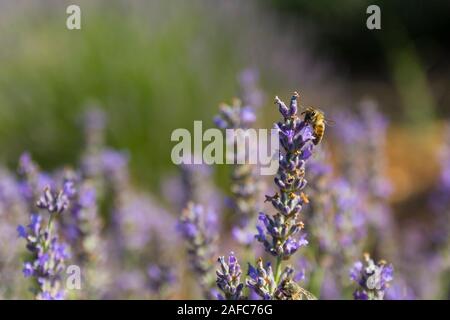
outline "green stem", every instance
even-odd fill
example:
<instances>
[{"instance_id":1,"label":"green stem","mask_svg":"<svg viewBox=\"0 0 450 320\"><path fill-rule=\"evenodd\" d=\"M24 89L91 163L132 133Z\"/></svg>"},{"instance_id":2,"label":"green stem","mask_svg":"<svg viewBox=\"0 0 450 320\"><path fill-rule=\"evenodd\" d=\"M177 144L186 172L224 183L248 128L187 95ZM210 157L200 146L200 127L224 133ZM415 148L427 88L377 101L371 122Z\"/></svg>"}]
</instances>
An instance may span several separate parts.
<instances>
[{"instance_id":1,"label":"green stem","mask_svg":"<svg viewBox=\"0 0 450 320\"><path fill-rule=\"evenodd\" d=\"M49 248L51 240L52 228L53 224L53 220L54 214L50 214L50 215L47 227L48 233L48 238L46 242L44 248L46 252L48 248Z\"/></svg>"},{"instance_id":2,"label":"green stem","mask_svg":"<svg viewBox=\"0 0 450 320\"><path fill-rule=\"evenodd\" d=\"M315 297L320 297L323 280L324 279L325 271L323 267L319 266L314 272L311 276L310 286L309 290L317 296Z\"/></svg>"},{"instance_id":3,"label":"green stem","mask_svg":"<svg viewBox=\"0 0 450 320\"><path fill-rule=\"evenodd\" d=\"M277 257L275 270L275 274L274 276L276 284L279 285L279 279L281 271L282 259L279 257Z\"/></svg>"}]
</instances>

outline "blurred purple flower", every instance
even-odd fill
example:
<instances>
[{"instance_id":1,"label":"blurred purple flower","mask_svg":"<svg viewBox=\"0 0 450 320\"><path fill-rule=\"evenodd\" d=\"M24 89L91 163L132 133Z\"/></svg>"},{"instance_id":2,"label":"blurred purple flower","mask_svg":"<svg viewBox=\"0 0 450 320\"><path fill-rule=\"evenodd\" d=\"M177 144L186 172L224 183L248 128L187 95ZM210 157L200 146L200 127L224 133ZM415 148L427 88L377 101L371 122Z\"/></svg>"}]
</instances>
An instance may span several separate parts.
<instances>
[{"instance_id":1,"label":"blurred purple flower","mask_svg":"<svg viewBox=\"0 0 450 320\"><path fill-rule=\"evenodd\" d=\"M435 228L434 233L433 242L441 247L444 246L450 247L450 226L449 222L450 216L450 123L447 123L444 129L444 142L439 151L440 173L438 182L430 198L430 206L435 215L436 228Z\"/></svg>"},{"instance_id":2,"label":"blurred purple flower","mask_svg":"<svg viewBox=\"0 0 450 320\"><path fill-rule=\"evenodd\" d=\"M150 289L153 294L159 295L165 290L176 282L176 274L175 270L171 267L166 265L161 265L153 264L148 267L147 271L148 281Z\"/></svg>"},{"instance_id":3,"label":"blurred purple flower","mask_svg":"<svg viewBox=\"0 0 450 320\"><path fill-rule=\"evenodd\" d=\"M367 220L385 239L390 238L393 228L393 222L387 200L392 192L392 186L385 172L387 159L386 154L387 128L388 122L385 116L377 110L377 105L372 100L366 100L361 103L361 110L360 114L353 114L345 111L334 115L337 124L335 132L337 137L336 142L342 151L342 167L344 176L354 189L359 191L359 197L364 198L367 205Z\"/></svg>"},{"instance_id":4,"label":"blurred purple flower","mask_svg":"<svg viewBox=\"0 0 450 320\"><path fill-rule=\"evenodd\" d=\"M38 166L32 159L29 153L25 152L20 156L19 163L18 172L21 178L20 185L19 183L20 192L22 196L28 204L29 211L33 211L36 203L39 199L42 194L42 191L46 188L54 189L56 186L52 178L48 174L41 172Z\"/></svg>"},{"instance_id":5,"label":"blurred purple flower","mask_svg":"<svg viewBox=\"0 0 450 320\"><path fill-rule=\"evenodd\" d=\"M257 204L259 193L261 189L261 183L257 178L255 172L255 166L248 163L243 164L236 164L232 166L231 181L231 191L232 195L229 204L234 213L233 220L234 226L232 234L235 240L246 246L250 246L249 233L254 232L254 220L259 208ZM215 118L215 122L218 127L222 129L247 129L251 127L256 120L256 116L254 112L254 106L250 104L242 107L239 99L234 99L232 105L223 104L220 108L220 113ZM241 152L237 150L235 156ZM249 89L252 84L248 83Z\"/></svg>"},{"instance_id":6,"label":"blurred purple flower","mask_svg":"<svg viewBox=\"0 0 450 320\"><path fill-rule=\"evenodd\" d=\"M251 68L247 68L240 73L238 77L239 84L240 88L240 95L242 99L244 106L250 106L255 109L259 108L263 105L264 101L264 95L258 86L259 74L257 70Z\"/></svg>"},{"instance_id":7,"label":"blurred purple flower","mask_svg":"<svg viewBox=\"0 0 450 320\"><path fill-rule=\"evenodd\" d=\"M205 210L203 206L192 203L189 203L187 207L184 209L177 225L177 229L182 236L188 249L188 253L192 270L197 275L200 287L201 287L206 298L213 298L211 295L211 290L214 286L214 277L212 261L215 254L215 244L217 232L217 220L214 212Z\"/></svg>"},{"instance_id":8,"label":"blurred purple flower","mask_svg":"<svg viewBox=\"0 0 450 320\"><path fill-rule=\"evenodd\" d=\"M359 287L354 292L354 298L357 300L383 300L386 289L389 287L389 283L393 280L393 269L392 265L388 265L383 260L375 264L368 254L364 254L365 262L357 261L350 270L349 275L351 280L355 282Z\"/></svg>"}]
</instances>

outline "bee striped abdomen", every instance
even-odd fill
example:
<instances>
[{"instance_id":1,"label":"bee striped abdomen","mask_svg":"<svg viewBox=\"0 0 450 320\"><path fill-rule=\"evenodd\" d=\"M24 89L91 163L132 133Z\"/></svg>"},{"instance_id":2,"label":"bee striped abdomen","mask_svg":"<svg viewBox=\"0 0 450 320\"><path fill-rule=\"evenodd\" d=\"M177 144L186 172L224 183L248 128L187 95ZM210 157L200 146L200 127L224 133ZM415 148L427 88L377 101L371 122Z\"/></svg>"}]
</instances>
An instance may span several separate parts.
<instances>
[{"instance_id":1,"label":"bee striped abdomen","mask_svg":"<svg viewBox=\"0 0 450 320\"><path fill-rule=\"evenodd\" d=\"M314 143L316 146L322 139L324 134L325 128L325 124L322 122L318 122L320 123L315 123L314 128L314 134L315 138Z\"/></svg>"}]
</instances>

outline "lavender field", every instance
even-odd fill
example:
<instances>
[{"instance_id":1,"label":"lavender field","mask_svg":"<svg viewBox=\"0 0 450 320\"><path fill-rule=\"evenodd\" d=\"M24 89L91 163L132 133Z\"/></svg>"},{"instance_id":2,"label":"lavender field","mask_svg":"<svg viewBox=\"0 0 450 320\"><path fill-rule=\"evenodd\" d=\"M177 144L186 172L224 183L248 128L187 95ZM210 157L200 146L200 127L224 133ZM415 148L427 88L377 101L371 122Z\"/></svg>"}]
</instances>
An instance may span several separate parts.
<instances>
[{"instance_id":1,"label":"lavender field","mask_svg":"<svg viewBox=\"0 0 450 320\"><path fill-rule=\"evenodd\" d=\"M102 1L77 1L81 11L81 30L69 30L66 25L68 1L45 0L31 1L0 0L0 255L0 299L74 300L81 299L346 300L448 300L450 296L450 113L448 48L439 32L427 33L434 26L440 26L450 9L433 4L406 12L395 11L404 1L381 2L382 17L380 31L366 28L368 1L337 6L328 1L316 6L301 0L279 1ZM276 133L275 172L262 175L261 164L247 161L224 164L186 161L204 155L213 137L196 139L194 120L217 135L270 128ZM192 150L180 154L181 164L173 160L176 129L192 133ZM418 28L412 18L420 12L430 13L422 21L432 26ZM239 145L235 142L232 156L236 161ZM245 151L255 155L257 151L244 145ZM195 144L204 152L197 154Z\"/></svg>"}]
</instances>

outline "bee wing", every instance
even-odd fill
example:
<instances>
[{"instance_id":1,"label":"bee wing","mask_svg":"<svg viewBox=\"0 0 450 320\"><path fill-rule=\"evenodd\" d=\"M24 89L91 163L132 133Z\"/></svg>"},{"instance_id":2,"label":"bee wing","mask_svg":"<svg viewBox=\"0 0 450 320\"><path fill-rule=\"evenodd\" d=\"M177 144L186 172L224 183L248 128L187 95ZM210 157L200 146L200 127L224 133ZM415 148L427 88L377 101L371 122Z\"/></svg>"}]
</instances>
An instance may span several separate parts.
<instances>
[{"instance_id":1,"label":"bee wing","mask_svg":"<svg viewBox=\"0 0 450 320\"><path fill-rule=\"evenodd\" d=\"M299 295L302 296L305 296L306 298L306 300L317 300L317 299L312 293L305 289L299 286L298 287ZM303 301L303 297L301 298Z\"/></svg>"},{"instance_id":2,"label":"bee wing","mask_svg":"<svg viewBox=\"0 0 450 320\"><path fill-rule=\"evenodd\" d=\"M334 121L329 119L325 119L325 123L329 126L333 126L337 123Z\"/></svg>"}]
</instances>

